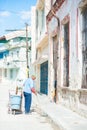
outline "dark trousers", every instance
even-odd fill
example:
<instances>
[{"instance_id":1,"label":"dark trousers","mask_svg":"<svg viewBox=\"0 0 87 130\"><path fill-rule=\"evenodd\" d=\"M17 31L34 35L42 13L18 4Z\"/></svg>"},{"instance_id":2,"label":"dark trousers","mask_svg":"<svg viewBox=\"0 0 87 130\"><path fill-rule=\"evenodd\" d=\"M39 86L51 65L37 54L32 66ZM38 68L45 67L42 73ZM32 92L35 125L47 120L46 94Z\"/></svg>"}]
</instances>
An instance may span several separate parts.
<instances>
[{"instance_id":1,"label":"dark trousers","mask_svg":"<svg viewBox=\"0 0 87 130\"><path fill-rule=\"evenodd\" d=\"M31 103L32 99L32 95L28 93L24 92L25 104L25 113L29 113L30 111Z\"/></svg>"}]
</instances>

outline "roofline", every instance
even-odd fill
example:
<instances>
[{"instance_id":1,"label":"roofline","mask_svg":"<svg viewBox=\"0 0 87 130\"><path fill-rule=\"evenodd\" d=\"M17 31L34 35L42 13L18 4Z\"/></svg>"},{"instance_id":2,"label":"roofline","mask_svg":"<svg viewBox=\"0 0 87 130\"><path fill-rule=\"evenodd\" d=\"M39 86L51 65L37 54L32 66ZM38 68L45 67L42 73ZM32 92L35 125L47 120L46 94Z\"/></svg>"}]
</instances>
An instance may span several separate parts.
<instances>
[{"instance_id":1,"label":"roofline","mask_svg":"<svg viewBox=\"0 0 87 130\"><path fill-rule=\"evenodd\" d=\"M51 9L48 13L46 17L47 22L52 21L50 20L54 17L53 16L57 18L58 19L56 15L56 12L60 9L61 5L66 1L64 0L56 0Z\"/></svg>"},{"instance_id":2,"label":"roofline","mask_svg":"<svg viewBox=\"0 0 87 130\"><path fill-rule=\"evenodd\" d=\"M6 40L6 38L7 37L4 36L0 37L0 40Z\"/></svg>"}]
</instances>

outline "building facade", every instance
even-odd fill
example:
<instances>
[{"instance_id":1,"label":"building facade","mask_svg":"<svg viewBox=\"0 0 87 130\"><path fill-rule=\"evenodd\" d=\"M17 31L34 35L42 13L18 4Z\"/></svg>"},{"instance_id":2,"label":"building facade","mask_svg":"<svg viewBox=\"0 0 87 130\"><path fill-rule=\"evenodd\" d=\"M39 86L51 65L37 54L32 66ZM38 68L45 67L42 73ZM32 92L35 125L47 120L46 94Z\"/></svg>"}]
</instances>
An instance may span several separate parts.
<instances>
[{"instance_id":1,"label":"building facade","mask_svg":"<svg viewBox=\"0 0 87 130\"><path fill-rule=\"evenodd\" d=\"M31 22L32 24L32 51L32 63L34 67L37 79L36 77L36 86L38 86L37 88L39 92L44 94L48 95L49 90L48 85L48 58L49 49L48 44L48 37L47 30L46 21L46 17L48 10L46 8L46 3L47 5L46 1L42 0L43 1L38 0L35 9L33 6L32 11L33 15L32 15L33 17Z\"/></svg>"},{"instance_id":2,"label":"building facade","mask_svg":"<svg viewBox=\"0 0 87 130\"><path fill-rule=\"evenodd\" d=\"M5 37L2 37L0 42L4 43L3 44L0 48L0 80L1 78L0 82L4 83L8 83L7 82L16 87L17 86L22 85L23 80L27 77L27 68L26 61L27 63L26 54L26 50L27 52L26 45L26 34L25 30L24 32L15 31L17 32L13 32L4 36ZM28 62L30 68L30 51L32 50L29 50L28 55L29 57ZM28 42L29 46L27 47L30 47L31 37L28 37Z\"/></svg>"},{"instance_id":3,"label":"building facade","mask_svg":"<svg viewBox=\"0 0 87 130\"><path fill-rule=\"evenodd\" d=\"M86 46L87 41L86 36L86 32L87 18L86 20L87 12L87 1L85 0L54 0L56 1L51 1L51 9L48 14L46 18L47 22L47 26L49 35L49 75L50 81L50 87L51 89L54 85L55 90L56 102L61 103L66 106L79 113L87 117L87 77L86 79L87 75L86 69L87 63L86 51L87 53Z\"/></svg>"}]
</instances>

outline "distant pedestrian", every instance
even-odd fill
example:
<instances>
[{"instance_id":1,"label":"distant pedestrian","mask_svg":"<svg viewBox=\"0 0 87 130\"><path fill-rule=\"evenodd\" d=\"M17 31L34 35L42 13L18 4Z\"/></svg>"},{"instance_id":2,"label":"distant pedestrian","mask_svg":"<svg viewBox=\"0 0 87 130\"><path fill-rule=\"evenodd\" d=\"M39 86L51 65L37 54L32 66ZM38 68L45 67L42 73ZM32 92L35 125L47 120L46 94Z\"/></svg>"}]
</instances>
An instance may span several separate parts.
<instances>
[{"instance_id":1,"label":"distant pedestrian","mask_svg":"<svg viewBox=\"0 0 87 130\"><path fill-rule=\"evenodd\" d=\"M34 87L34 81L36 78L33 74L31 77L26 79L24 83L23 91L24 97L25 101L24 99L25 109L25 114L28 114L30 111L30 109L32 101L32 91L34 94L38 94L37 93Z\"/></svg>"}]
</instances>

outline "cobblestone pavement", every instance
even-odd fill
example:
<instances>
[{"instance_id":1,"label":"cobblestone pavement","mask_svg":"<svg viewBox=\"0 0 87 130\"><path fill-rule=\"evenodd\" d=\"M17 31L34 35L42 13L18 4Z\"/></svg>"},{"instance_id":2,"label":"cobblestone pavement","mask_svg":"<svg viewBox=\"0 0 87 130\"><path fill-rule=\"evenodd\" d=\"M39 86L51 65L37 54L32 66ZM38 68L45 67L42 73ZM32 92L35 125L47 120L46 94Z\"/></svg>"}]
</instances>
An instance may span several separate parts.
<instances>
[{"instance_id":1,"label":"cobblestone pavement","mask_svg":"<svg viewBox=\"0 0 87 130\"><path fill-rule=\"evenodd\" d=\"M16 130L14 129L19 130L17 129L21 130L25 130L23 129L30 130L28 129L33 130L46 130L44 129L49 130L55 130L55 128L53 128L53 127L49 122L46 117L39 114L36 111L34 111L29 115L25 115L24 113L20 114L14 114L16 115L10 114L8 114L8 106L9 96L8 92L9 86L5 86L4 84L4 86L0 85L0 130L8 130L6 129L12 130ZM36 109L34 105L34 103L32 107L32 108Z\"/></svg>"}]
</instances>

